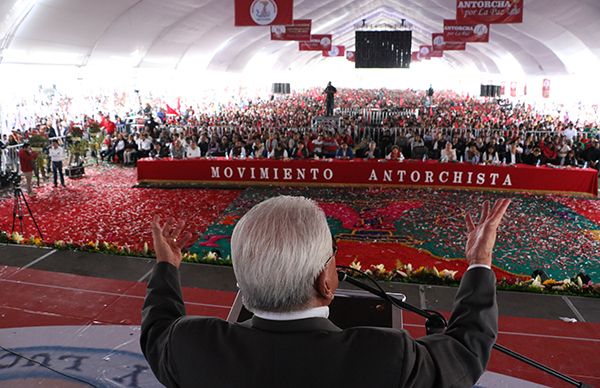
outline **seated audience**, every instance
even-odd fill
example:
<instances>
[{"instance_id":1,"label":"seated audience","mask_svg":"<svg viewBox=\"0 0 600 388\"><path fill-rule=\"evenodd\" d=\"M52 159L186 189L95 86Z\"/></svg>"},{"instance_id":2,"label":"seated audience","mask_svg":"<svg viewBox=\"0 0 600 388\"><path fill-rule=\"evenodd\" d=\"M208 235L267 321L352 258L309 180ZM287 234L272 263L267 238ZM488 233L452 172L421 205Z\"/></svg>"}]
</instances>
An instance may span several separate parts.
<instances>
[{"instance_id":1,"label":"seated audience","mask_svg":"<svg viewBox=\"0 0 600 388\"><path fill-rule=\"evenodd\" d=\"M349 160L354 158L354 154L352 150L348 145L346 142L342 142L335 155L336 159L338 159Z\"/></svg>"},{"instance_id":2,"label":"seated audience","mask_svg":"<svg viewBox=\"0 0 600 388\"><path fill-rule=\"evenodd\" d=\"M386 157L387 160L396 161L403 161L404 157L400 149L397 145L393 145L390 152Z\"/></svg>"}]
</instances>

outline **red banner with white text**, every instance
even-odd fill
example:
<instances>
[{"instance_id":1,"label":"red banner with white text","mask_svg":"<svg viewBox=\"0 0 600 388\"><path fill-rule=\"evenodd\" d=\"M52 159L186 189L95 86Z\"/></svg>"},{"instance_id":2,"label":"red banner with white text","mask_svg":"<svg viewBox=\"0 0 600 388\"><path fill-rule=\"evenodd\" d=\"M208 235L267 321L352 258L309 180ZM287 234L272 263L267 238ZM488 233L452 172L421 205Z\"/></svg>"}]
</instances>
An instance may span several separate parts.
<instances>
[{"instance_id":1,"label":"red banner with white text","mask_svg":"<svg viewBox=\"0 0 600 388\"><path fill-rule=\"evenodd\" d=\"M550 80L548 79L544 79L543 82L542 94L543 98L549 98L550 96Z\"/></svg>"},{"instance_id":2,"label":"red banner with white text","mask_svg":"<svg viewBox=\"0 0 600 388\"><path fill-rule=\"evenodd\" d=\"M473 1L465 0L457 0L456 16L456 20L461 22L474 24L481 23L495 24L512 23L523 23L523 6L524 0L477 0Z\"/></svg>"},{"instance_id":3,"label":"red banner with white text","mask_svg":"<svg viewBox=\"0 0 600 388\"><path fill-rule=\"evenodd\" d=\"M462 42L445 42L444 40L443 33L433 33L432 36L432 46L434 50L453 51L462 51L466 50L466 43Z\"/></svg>"},{"instance_id":4,"label":"red banner with white text","mask_svg":"<svg viewBox=\"0 0 600 388\"><path fill-rule=\"evenodd\" d=\"M284 161L264 159L233 160L222 158L215 159L190 159L184 160L162 159L143 159L138 162L138 181L148 183L171 183L217 185L225 184L250 186L255 185L274 184L312 186L375 186L398 187L408 186L427 187L444 187L458 189L520 190L530 192L553 192L598 195L598 172L593 169L566 168L562 169L540 166L519 165L511 166L475 165L468 163L440 163L436 161L423 162L419 161L388 162L357 160L347 161L296 160Z\"/></svg>"},{"instance_id":5,"label":"red banner with white text","mask_svg":"<svg viewBox=\"0 0 600 388\"><path fill-rule=\"evenodd\" d=\"M446 20L444 22L444 33L443 37L445 42L489 42L489 24L470 24L458 22L455 20Z\"/></svg>"},{"instance_id":6,"label":"red banner with white text","mask_svg":"<svg viewBox=\"0 0 600 388\"><path fill-rule=\"evenodd\" d=\"M341 45L333 45L330 50L323 50L321 54L325 57L345 57L345 46Z\"/></svg>"},{"instance_id":7,"label":"red banner with white text","mask_svg":"<svg viewBox=\"0 0 600 388\"><path fill-rule=\"evenodd\" d=\"M431 54L430 52L430 57L433 58L439 58L443 57L443 51L441 50L432 49Z\"/></svg>"},{"instance_id":8,"label":"red banner with white text","mask_svg":"<svg viewBox=\"0 0 600 388\"><path fill-rule=\"evenodd\" d=\"M355 62L355 51L346 51L346 59L351 62Z\"/></svg>"},{"instance_id":9,"label":"red banner with white text","mask_svg":"<svg viewBox=\"0 0 600 388\"><path fill-rule=\"evenodd\" d=\"M255 26L284 25L293 24L293 0L235 0L235 26Z\"/></svg>"},{"instance_id":10,"label":"red banner with white text","mask_svg":"<svg viewBox=\"0 0 600 388\"><path fill-rule=\"evenodd\" d=\"M307 41L311 39L311 30L312 20L294 20L292 25L271 25L271 40L280 41Z\"/></svg>"},{"instance_id":11,"label":"red banner with white text","mask_svg":"<svg viewBox=\"0 0 600 388\"><path fill-rule=\"evenodd\" d=\"M331 50L332 44L332 34L326 34L324 35L311 35L311 39L309 41L305 41L299 42L299 51L316 51Z\"/></svg>"}]
</instances>

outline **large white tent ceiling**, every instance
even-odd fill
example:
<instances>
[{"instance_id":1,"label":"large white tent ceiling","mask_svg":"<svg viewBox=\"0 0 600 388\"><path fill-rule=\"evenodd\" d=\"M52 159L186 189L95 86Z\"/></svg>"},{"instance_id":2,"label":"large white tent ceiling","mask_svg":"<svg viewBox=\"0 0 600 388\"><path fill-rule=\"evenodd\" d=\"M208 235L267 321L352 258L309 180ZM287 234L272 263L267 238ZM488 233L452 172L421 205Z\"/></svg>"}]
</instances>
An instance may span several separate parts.
<instances>
[{"instance_id":1,"label":"large white tent ceiling","mask_svg":"<svg viewBox=\"0 0 600 388\"><path fill-rule=\"evenodd\" d=\"M119 65L134 68L190 69L241 72L257 58L270 58L267 62L274 70L299 70L328 61L320 53L300 52L295 42L271 42L267 27L233 27L234 0L1 0L0 5L0 64L41 64L85 67ZM469 44L465 52L446 52L441 60L450 67L478 69L481 73L495 74L513 72L529 76L564 75L587 73L600 66L600 0L525 0L524 22L520 24L492 25L489 43ZM404 18L413 31L413 47L430 43L431 33L442 32L443 19L455 18L456 0L294 0L294 19L313 19L313 33L333 33L335 43L353 47L355 27L365 18L369 24L399 24Z\"/></svg>"}]
</instances>

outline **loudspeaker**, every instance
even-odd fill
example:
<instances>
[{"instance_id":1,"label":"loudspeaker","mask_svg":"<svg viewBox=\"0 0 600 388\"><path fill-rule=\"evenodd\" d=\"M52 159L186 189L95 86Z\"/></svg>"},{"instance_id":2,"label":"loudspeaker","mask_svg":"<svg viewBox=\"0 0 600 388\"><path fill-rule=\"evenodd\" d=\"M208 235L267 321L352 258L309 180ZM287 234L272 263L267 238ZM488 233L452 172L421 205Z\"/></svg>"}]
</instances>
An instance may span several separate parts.
<instances>
[{"instance_id":1,"label":"loudspeaker","mask_svg":"<svg viewBox=\"0 0 600 388\"><path fill-rule=\"evenodd\" d=\"M402 329L403 325L402 310L365 291L359 290L355 290L337 289L335 297L329 308L330 311L329 318L332 322L342 329L352 327L361 326L390 327L398 329ZM241 294L238 292L227 319L230 322L242 322L251 318L254 315L243 306ZM397 293L389 293L403 302L406 298L405 295Z\"/></svg>"},{"instance_id":2,"label":"loudspeaker","mask_svg":"<svg viewBox=\"0 0 600 388\"><path fill-rule=\"evenodd\" d=\"M290 94L290 89L291 91L290 84L288 83L273 83L272 86L272 93L277 94Z\"/></svg>"},{"instance_id":3,"label":"loudspeaker","mask_svg":"<svg viewBox=\"0 0 600 388\"><path fill-rule=\"evenodd\" d=\"M500 86L498 85L487 85L481 84L480 87L480 96L485 97L500 97Z\"/></svg>"}]
</instances>

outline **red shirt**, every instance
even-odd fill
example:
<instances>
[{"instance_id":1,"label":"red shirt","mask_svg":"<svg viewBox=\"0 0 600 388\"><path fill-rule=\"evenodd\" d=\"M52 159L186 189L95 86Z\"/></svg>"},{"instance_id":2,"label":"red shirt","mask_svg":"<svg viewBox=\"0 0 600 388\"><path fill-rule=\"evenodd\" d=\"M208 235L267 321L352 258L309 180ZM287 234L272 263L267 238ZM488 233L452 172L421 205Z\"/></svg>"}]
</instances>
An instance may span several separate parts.
<instances>
[{"instance_id":1,"label":"red shirt","mask_svg":"<svg viewBox=\"0 0 600 388\"><path fill-rule=\"evenodd\" d=\"M19 152L19 156L21 171L25 173L28 172L32 172L33 170L33 164L36 158L37 158L37 154L35 152L31 151L27 151L26 149L22 148Z\"/></svg>"}]
</instances>

